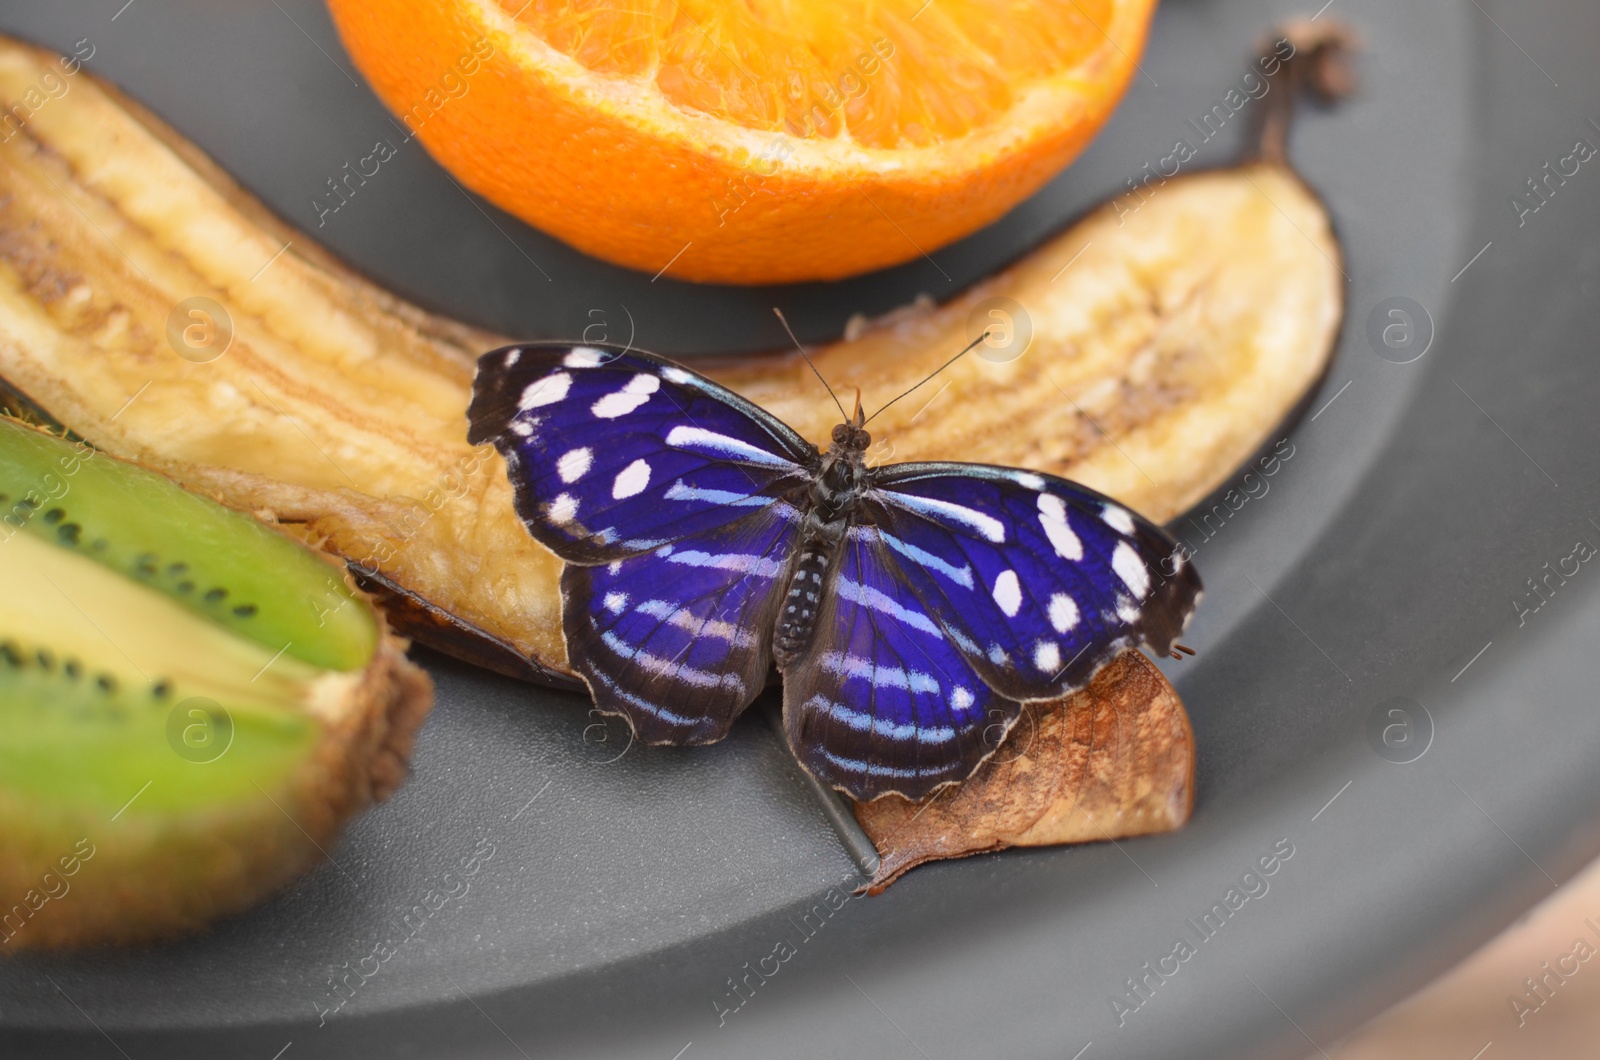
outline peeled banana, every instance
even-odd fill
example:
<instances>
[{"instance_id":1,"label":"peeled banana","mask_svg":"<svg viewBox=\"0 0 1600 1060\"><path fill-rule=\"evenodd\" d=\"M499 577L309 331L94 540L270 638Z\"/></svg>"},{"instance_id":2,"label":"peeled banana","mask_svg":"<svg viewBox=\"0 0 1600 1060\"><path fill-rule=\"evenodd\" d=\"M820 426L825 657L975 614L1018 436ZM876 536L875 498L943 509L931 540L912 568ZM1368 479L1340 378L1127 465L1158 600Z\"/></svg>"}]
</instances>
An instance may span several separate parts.
<instances>
[{"instance_id":1,"label":"peeled banana","mask_svg":"<svg viewBox=\"0 0 1600 1060\"><path fill-rule=\"evenodd\" d=\"M298 530L350 561L366 586L385 595L401 632L486 666L549 683L570 683L560 625L559 561L532 540L516 519L499 455L467 444L465 416L475 355L508 340L419 311L369 284L277 220L161 121L86 72L75 72L69 90L33 111L0 146L0 377L27 402L91 443ZM962 459L1044 469L1102 490L1157 521L1170 519L1209 494L1260 447L1321 376L1340 321L1344 283L1339 249L1321 202L1277 156L1244 166L1145 183L1137 211L1108 204L951 304L904 309L812 354L835 389L860 388L870 408L912 387L978 335L985 342L875 422L876 460ZM838 412L797 354L695 363L815 439L824 439ZM48 53L0 38L0 99L20 98L60 62Z\"/></svg>"}]
</instances>

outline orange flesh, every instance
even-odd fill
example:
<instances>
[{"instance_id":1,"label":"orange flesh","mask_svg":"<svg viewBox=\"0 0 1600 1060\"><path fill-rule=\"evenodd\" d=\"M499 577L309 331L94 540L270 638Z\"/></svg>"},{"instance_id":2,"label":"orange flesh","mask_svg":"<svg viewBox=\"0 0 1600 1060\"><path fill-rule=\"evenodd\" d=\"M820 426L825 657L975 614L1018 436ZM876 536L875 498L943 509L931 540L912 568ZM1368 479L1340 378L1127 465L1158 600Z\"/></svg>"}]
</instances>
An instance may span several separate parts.
<instances>
[{"instance_id":1,"label":"orange flesh","mask_svg":"<svg viewBox=\"0 0 1600 1060\"><path fill-rule=\"evenodd\" d=\"M553 48L597 74L652 83L676 106L751 129L778 131L805 138L847 137L862 147L918 146L958 138L1003 116L1030 85L1071 69L1102 45L1113 16L1112 0L1015 0L1003 9L973 0L892 0L865 5L827 0L746 0L633 0L623 7L587 0L498 0L500 7Z\"/></svg>"},{"instance_id":2,"label":"orange flesh","mask_svg":"<svg viewBox=\"0 0 1600 1060\"><path fill-rule=\"evenodd\" d=\"M581 250L654 276L745 285L839 278L925 256L1002 215L1069 163L1107 119L1135 68L1154 0L612 0L329 0L329 7L349 54L393 112L464 187Z\"/></svg>"}]
</instances>

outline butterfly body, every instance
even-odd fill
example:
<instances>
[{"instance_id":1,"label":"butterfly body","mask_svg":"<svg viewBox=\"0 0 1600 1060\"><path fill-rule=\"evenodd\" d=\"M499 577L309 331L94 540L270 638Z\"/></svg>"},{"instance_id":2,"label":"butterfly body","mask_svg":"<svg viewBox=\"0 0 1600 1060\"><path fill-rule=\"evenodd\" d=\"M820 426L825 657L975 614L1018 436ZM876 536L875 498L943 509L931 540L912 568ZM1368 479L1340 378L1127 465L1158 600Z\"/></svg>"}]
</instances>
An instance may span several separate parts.
<instances>
[{"instance_id":1,"label":"butterfly body","mask_svg":"<svg viewBox=\"0 0 1600 1060\"><path fill-rule=\"evenodd\" d=\"M798 539L798 560L792 574L774 635L774 660L781 673L794 663L810 644L823 598L832 587L831 576L851 522L870 477L864 458L871 441L861 422L863 415L858 411L855 423L842 423L835 428L833 445L821 459L808 497L809 503Z\"/></svg>"},{"instance_id":2,"label":"butterfly body","mask_svg":"<svg viewBox=\"0 0 1600 1060\"><path fill-rule=\"evenodd\" d=\"M469 441L493 443L505 459L518 513L533 536L562 558L563 626L569 659L603 711L624 715L644 743L714 743L766 685L774 665L783 676L785 735L805 768L859 799L895 792L914 798L964 778L998 746L1028 700L1057 698L1082 686L1120 650L1143 643L1165 654L1192 612L1201 586L1187 558L1161 530L1095 492L1060 478L1019 469L956 463L866 464L869 436L859 408L822 451L756 405L679 365L638 351L559 344L525 344L484 354L474 386Z\"/></svg>"}]
</instances>

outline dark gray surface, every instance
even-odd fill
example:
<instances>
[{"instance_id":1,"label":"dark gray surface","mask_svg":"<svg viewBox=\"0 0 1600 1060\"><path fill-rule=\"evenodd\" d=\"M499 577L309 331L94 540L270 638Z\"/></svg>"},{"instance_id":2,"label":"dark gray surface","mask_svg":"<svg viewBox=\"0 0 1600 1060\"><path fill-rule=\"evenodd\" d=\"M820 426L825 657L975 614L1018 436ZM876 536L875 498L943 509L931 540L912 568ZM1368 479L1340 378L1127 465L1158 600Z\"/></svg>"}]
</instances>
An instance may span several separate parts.
<instances>
[{"instance_id":1,"label":"dark gray surface","mask_svg":"<svg viewBox=\"0 0 1600 1060\"><path fill-rule=\"evenodd\" d=\"M1302 1056L1397 999L1507 922L1600 850L1600 723L1591 689L1600 612L1589 564L1520 627L1511 601L1580 537L1600 546L1594 334L1600 321L1600 157L1587 163L1520 225L1509 199L1583 137L1600 146L1600 77L1591 61L1600 14L1541 5L1339 2L1328 8L1367 36L1362 99L1299 126L1294 155L1328 202L1345 243L1351 309L1337 359L1271 488L1197 549L1209 593L1191 637L1202 657L1170 670L1196 722L1201 784L1195 821L1181 834L1092 847L1006 854L917 870L879 899L848 902L721 1027L728 978L770 951L850 864L759 718L717 749L613 756L576 697L542 693L436 660L442 695L405 790L352 828L328 864L276 901L189 943L135 953L0 963L0 1051L12 1056L237 1055L450 1057L539 1055L700 1056L986 1056L1093 1057ZM1124 107L1081 163L998 225L923 262L830 287L737 292L658 282L586 259L467 199L412 146L319 231L309 196L386 125L312 3L202 4L110 4L32 5L0 12L0 28L60 46L89 35L97 68L172 121L279 211L383 282L450 313L530 337L567 336L626 305L640 344L676 353L777 345L766 307L776 300L810 337L835 333L849 313L957 291L1118 187L1244 73L1248 41L1291 5L1168 0ZM1296 855L1122 1027L1108 1002L1283 837ZM317 1026L330 974L406 931L400 916L485 836L495 856L343 1010ZM1409 365L1378 358L1366 342L1367 313L1396 295L1422 302L1437 328L1429 353ZM1373 708L1397 695L1418 701L1437 729L1423 757L1398 765L1377 755L1365 735ZM1201 150L1200 163L1222 164L1237 141L1238 124Z\"/></svg>"}]
</instances>

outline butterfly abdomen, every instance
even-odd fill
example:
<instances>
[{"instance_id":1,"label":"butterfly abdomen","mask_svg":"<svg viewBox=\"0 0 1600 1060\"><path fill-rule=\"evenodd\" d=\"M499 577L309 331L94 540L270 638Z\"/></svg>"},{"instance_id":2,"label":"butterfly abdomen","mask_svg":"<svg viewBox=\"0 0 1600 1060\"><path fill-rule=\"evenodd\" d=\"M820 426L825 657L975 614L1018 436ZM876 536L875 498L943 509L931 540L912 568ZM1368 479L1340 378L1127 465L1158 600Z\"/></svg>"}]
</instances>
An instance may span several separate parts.
<instances>
[{"instance_id":1,"label":"butterfly abdomen","mask_svg":"<svg viewBox=\"0 0 1600 1060\"><path fill-rule=\"evenodd\" d=\"M835 443L824 459L809 492L809 507L796 548L798 557L780 605L773 641L773 658L781 672L806 651L813 639L830 581L829 576L837 560L854 511L860 499L866 472L860 453L869 440L865 432L845 424L835 430ZM848 441L859 441L860 445L845 445L840 442L840 432L844 430Z\"/></svg>"},{"instance_id":2,"label":"butterfly abdomen","mask_svg":"<svg viewBox=\"0 0 1600 1060\"><path fill-rule=\"evenodd\" d=\"M801 541L796 565L781 603L773 641L774 658L781 671L808 648L815 632L828 575L837 555L837 541L807 534Z\"/></svg>"}]
</instances>

